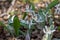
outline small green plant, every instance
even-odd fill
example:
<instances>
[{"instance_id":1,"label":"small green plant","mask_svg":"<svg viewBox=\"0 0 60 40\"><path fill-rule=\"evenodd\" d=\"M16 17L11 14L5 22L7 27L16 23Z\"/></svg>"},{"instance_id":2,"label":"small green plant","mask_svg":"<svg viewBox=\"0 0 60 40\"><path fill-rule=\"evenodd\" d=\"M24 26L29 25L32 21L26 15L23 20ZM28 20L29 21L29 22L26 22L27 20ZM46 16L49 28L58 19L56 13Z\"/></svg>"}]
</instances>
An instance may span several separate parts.
<instances>
[{"instance_id":1,"label":"small green plant","mask_svg":"<svg viewBox=\"0 0 60 40\"><path fill-rule=\"evenodd\" d=\"M39 23L40 24L40 28L41 28L41 25L43 27L45 26L45 23L47 23L48 22L49 25L49 28L48 27L45 27L45 29L43 29L44 32L46 34L44 35L42 40L51 40L51 38L54 31L55 31L54 26L53 26L54 24L52 25L52 23L53 21L51 20L52 18L50 18L51 17L51 14L49 14L50 12L49 13L50 9L52 9L54 6L57 5L59 2L58 0L55 0L49 4L48 4L48 7L46 7L46 9L38 9L38 12L37 12L38 14L35 14L35 5L30 0L22 0L25 1L26 3L29 3L29 7L33 7L31 9L28 9L30 13L31 11L34 11L34 14L31 13L32 15L31 15L31 20L25 19L26 17L27 16L27 18L29 17L27 16L28 13L27 12L24 13L24 15L23 15L23 19L20 20L18 18L16 15L14 15L11 17L11 19L8 20L9 22L6 28L9 31L9 33L11 33L11 34L13 37L18 37L20 34L19 33L22 32L22 34L24 34L24 36L27 36L25 37L25 40L30 40L30 32L31 32L32 25L34 25L35 23ZM27 27L28 30L27 30L27 33L25 35L24 32L23 32L19 29L21 26ZM34 16L37 17L37 21L36 18L34 19ZM33 19L35 22L33 23ZM0 25L4 25L0 23ZM13 3L16 1L13 1ZM59 30L60 30L60 27ZM10 12L8 11L8 12ZM40 16L38 17L38 16ZM12 4L13 5L13 4ZM11 10L11 9L10 10ZM30 10L31 10L31 11ZM13 14L13 13L12 13ZM48 17L49 17L49 18ZM40 23L41 23L41 24Z\"/></svg>"},{"instance_id":2,"label":"small green plant","mask_svg":"<svg viewBox=\"0 0 60 40\"><path fill-rule=\"evenodd\" d=\"M13 21L12 19L6 27L7 31L10 31L8 32L12 34L12 36L17 37L19 36L19 34L20 22L17 16L14 16ZM10 20L10 19L9 18L9 20Z\"/></svg>"}]
</instances>

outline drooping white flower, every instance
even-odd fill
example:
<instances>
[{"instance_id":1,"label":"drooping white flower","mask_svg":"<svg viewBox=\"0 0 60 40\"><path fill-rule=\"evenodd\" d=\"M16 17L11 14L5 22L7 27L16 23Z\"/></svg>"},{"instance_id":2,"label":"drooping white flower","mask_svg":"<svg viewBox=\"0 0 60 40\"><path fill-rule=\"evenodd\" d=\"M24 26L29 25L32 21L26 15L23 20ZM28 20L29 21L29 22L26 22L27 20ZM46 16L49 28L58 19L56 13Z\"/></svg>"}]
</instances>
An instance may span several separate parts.
<instances>
[{"instance_id":1,"label":"drooping white flower","mask_svg":"<svg viewBox=\"0 0 60 40\"><path fill-rule=\"evenodd\" d=\"M60 14L60 3L54 7L57 7L55 9L55 13Z\"/></svg>"}]
</instances>

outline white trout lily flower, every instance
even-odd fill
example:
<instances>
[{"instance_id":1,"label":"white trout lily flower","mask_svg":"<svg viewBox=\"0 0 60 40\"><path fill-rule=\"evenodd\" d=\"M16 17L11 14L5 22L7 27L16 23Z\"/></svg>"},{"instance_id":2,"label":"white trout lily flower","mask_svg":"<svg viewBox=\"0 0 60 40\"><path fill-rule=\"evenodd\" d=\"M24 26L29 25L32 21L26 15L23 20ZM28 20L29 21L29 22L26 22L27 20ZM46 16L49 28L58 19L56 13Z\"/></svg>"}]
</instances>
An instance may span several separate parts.
<instances>
[{"instance_id":1,"label":"white trout lily flower","mask_svg":"<svg viewBox=\"0 0 60 40\"><path fill-rule=\"evenodd\" d=\"M35 14L33 18L35 21L39 23L40 22L44 22L44 21L41 15L37 14Z\"/></svg>"},{"instance_id":2,"label":"white trout lily flower","mask_svg":"<svg viewBox=\"0 0 60 40\"><path fill-rule=\"evenodd\" d=\"M45 30L43 27L43 31L45 34L42 39L43 40L51 40L52 36L52 35L55 30L53 25L52 25L49 27L45 26Z\"/></svg>"},{"instance_id":3,"label":"white trout lily flower","mask_svg":"<svg viewBox=\"0 0 60 40\"><path fill-rule=\"evenodd\" d=\"M25 21L27 20L20 20L20 22L24 23L29 25L29 29L32 28L30 27L36 23L31 22L33 21L32 20L28 21L29 20Z\"/></svg>"},{"instance_id":4,"label":"white trout lily flower","mask_svg":"<svg viewBox=\"0 0 60 40\"><path fill-rule=\"evenodd\" d=\"M45 26L45 30L44 28L43 31L45 34L52 34L55 30L56 29L51 30L50 27Z\"/></svg>"},{"instance_id":5,"label":"white trout lily flower","mask_svg":"<svg viewBox=\"0 0 60 40\"><path fill-rule=\"evenodd\" d=\"M60 14L60 2L59 4L54 7L56 7L55 12L55 13Z\"/></svg>"},{"instance_id":6,"label":"white trout lily flower","mask_svg":"<svg viewBox=\"0 0 60 40\"><path fill-rule=\"evenodd\" d=\"M9 23L13 23L13 20L15 16L14 14L9 20Z\"/></svg>"},{"instance_id":7,"label":"white trout lily flower","mask_svg":"<svg viewBox=\"0 0 60 40\"><path fill-rule=\"evenodd\" d=\"M15 16L16 15L12 16L11 20L12 20L13 23L13 20Z\"/></svg>"}]
</instances>

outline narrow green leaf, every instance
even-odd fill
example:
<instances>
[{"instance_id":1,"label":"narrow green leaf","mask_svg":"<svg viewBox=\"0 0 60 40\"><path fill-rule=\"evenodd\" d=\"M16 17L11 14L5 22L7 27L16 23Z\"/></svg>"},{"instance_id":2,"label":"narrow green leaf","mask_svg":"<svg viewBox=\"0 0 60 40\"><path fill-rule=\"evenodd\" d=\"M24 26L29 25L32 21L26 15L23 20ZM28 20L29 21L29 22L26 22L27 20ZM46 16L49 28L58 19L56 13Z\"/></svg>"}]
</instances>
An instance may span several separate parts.
<instances>
[{"instance_id":1,"label":"narrow green leaf","mask_svg":"<svg viewBox=\"0 0 60 40\"><path fill-rule=\"evenodd\" d=\"M13 25L15 32L15 36L18 36L19 34L20 22L17 16L15 16L13 21Z\"/></svg>"},{"instance_id":2,"label":"narrow green leaf","mask_svg":"<svg viewBox=\"0 0 60 40\"><path fill-rule=\"evenodd\" d=\"M48 9L50 9L59 3L59 0L55 0L49 4L47 8Z\"/></svg>"},{"instance_id":3,"label":"narrow green leaf","mask_svg":"<svg viewBox=\"0 0 60 40\"><path fill-rule=\"evenodd\" d=\"M33 3L30 3L31 7L32 5L32 10L35 10L35 7Z\"/></svg>"},{"instance_id":4,"label":"narrow green leaf","mask_svg":"<svg viewBox=\"0 0 60 40\"><path fill-rule=\"evenodd\" d=\"M26 11L23 16L23 21L27 15Z\"/></svg>"},{"instance_id":5,"label":"narrow green leaf","mask_svg":"<svg viewBox=\"0 0 60 40\"><path fill-rule=\"evenodd\" d=\"M58 30L60 31L60 26L58 26Z\"/></svg>"},{"instance_id":6,"label":"narrow green leaf","mask_svg":"<svg viewBox=\"0 0 60 40\"><path fill-rule=\"evenodd\" d=\"M4 26L3 22L0 21L0 26Z\"/></svg>"}]
</instances>

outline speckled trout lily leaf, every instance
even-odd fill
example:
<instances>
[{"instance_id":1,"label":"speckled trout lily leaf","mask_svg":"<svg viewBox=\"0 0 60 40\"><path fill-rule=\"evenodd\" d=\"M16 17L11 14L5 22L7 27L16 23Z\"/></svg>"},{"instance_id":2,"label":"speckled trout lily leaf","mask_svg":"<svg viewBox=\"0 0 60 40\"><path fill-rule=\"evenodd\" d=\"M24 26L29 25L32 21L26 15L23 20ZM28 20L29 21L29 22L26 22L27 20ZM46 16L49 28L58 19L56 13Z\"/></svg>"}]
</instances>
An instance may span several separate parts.
<instances>
[{"instance_id":1,"label":"speckled trout lily leaf","mask_svg":"<svg viewBox=\"0 0 60 40\"><path fill-rule=\"evenodd\" d=\"M15 36L18 36L19 34L20 22L17 16L15 16L13 20L13 27L15 32Z\"/></svg>"}]
</instances>

